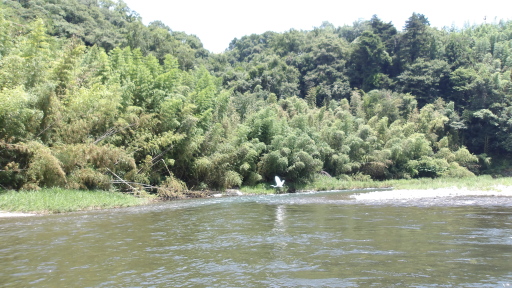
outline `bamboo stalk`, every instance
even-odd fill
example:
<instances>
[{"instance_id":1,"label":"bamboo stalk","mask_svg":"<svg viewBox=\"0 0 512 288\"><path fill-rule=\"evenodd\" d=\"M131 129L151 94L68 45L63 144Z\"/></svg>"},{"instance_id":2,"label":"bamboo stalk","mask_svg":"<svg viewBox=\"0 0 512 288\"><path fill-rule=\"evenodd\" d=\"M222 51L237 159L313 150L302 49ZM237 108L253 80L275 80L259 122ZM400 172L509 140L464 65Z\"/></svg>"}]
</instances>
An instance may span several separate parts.
<instances>
[{"instance_id":1,"label":"bamboo stalk","mask_svg":"<svg viewBox=\"0 0 512 288\"><path fill-rule=\"evenodd\" d=\"M169 169L167 165L164 160L165 159L161 159L161 160L164 164L170 176L172 176L172 174Z\"/></svg>"},{"instance_id":2,"label":"bamboo stalk","mask_svg":"<svg viewBox=\"0 0 512 288\"><path fill-rule=\"evenodd\" d=\"M128 186L133 190L131 191L136 191L137 189L130 185L128 182L121 178L116 174L108 168L106 168L106 169L122 182L122 183L127 185Z\"/></svg>"}]
</instances>

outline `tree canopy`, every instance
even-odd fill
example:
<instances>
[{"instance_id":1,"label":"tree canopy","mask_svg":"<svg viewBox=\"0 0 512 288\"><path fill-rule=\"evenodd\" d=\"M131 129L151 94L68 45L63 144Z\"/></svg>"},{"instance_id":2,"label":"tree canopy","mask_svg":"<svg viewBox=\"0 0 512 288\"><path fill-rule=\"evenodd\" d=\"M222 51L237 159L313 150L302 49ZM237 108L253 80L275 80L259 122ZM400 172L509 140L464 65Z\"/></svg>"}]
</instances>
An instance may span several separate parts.
<instances>
[{"instance_id":1,"label":"tree canopy","mask_svg":"<svg viewBox=\"0 0 512 288\"><path fill-rule=\"evenodd\" d=\"M321 172L340 179L381 179L423 177L466 177L491 171L510 160L512 119L512 21L441 30L430 27L426 16L414 12L400 33L391 23L382 22L375 14L371 20L355 22L352 26L335 27L327 22L309 31L268 32L234 39L224 53L213 54L205 50L197 37L173 30L159 21L144 26L138 14L121 1L52 0L2 1L0 10L0 187L18 189L58 186L80 189L111 189L114 179L151 186L162 196L171 197L186 189L224 189L272 181L277 174L294 188L313 180Z\"/></svg>"}]
</instances>

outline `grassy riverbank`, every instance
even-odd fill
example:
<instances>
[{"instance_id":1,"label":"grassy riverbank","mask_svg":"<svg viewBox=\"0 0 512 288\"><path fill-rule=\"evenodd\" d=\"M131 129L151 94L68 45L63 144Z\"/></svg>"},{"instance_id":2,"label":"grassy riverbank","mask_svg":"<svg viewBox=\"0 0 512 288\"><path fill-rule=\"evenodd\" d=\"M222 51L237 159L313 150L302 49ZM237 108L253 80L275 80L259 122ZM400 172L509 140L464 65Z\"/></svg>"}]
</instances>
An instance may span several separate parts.
<instances>
[{"instance_id":1,"label":"grassy riverbank","mask_svg":"<svg viewBox=\"0 0 512 288\"><path fill-rule=\"evenodd\" d=\"M145 198L139 198L129 195L117 192L72 190L57 188L45 189L35 191L0 191L0 210L11 212L24 212L48 214L86 210L101 209L134 206L149 203L151 199Z\"/></svg>"},{"instance_id":2,"label":"grassy riverbank","mask_svg":"<svg viewBox=\"0 0 512 288\"><path fill-rule=\"evenodd\" d=\"M333 178L323 177L319 178L310 185L305 186L303 190L312 190L314 191L329 190L362 189L367 188L391 188L399 190L408 189L430 189L456 187L459 188L467 188L471 190L489 190L498 185L508 186L512 186L512 177L508 177L494 178L488 175L482 175L482 176L463 178L428 178L391 180L381 181L343 181Z\"/></svg>"},{"instance_id":3,"label":"grassy riverbank","mask_svg":"<svg viewBox=\"0 0 512 288\"><path fill-rule=\"evenodd\" d=\"M497 186L512 186L512 177L507 177L493 178L488 175L482 175L482 176L466 178L440 178L434 179L426 178L406 180L398 180L386 181L389 185L395 189L417 189L421 190L426 189L449 188L449 187L466 188L469 190L493 190Z\"/></svg>"},{"instance_id":4,"label":"grassy riverbank","mask_svg":"<svg viewBox=\"0 0 512 288\"><path fill-rule=\"evenodd\" d=\"M461 188L465 187L471 190L489 190L498 185L508 186L512 186L512 177L492 178L489 174L476 177L460 178L427 178L378 181L367 180L363 181L353 181L339 180L335 178L320 176L315 181L310 184L299 187L295 187L297 191L315 191L338 190L347 190L371 188L391 188L399 190L408 189L430 189L454 187ZM243 187L240 191L250 194L271 194L276 193L276 190L268 185L261 184L253 187ZM281 192L286 192L284 187Z\"/></svg>"},{"instance_id":5,"label":"grassy riverbank","mask_svg":"<svg viewBox=\"0 0 512 288\"><path fill-rule=\"evenodd\" d=\"M85 210L102 209L133 206L146 204L153 201L149 198L140 198L117 192L72 190L56 188L33 191L0 191L0 210L11 212L49 213L59 213ZM427 178L404 180L371 181L354 181L338 180L334 178L320 176L311 184L295 188L300 191L348 190L370 188L391 188L399 190L449 188L449 187L466 188L470 190L491 190L498 186L505 186L512 187L512 177L494 178L487 176L482 176L467 178L439 178L433 179ZM279 191L266 184L261 184L253 187L243 187L239 189L245 194L273 194ZM278 192L285 193L287 187Z\"/></svg>"}]
</instances>

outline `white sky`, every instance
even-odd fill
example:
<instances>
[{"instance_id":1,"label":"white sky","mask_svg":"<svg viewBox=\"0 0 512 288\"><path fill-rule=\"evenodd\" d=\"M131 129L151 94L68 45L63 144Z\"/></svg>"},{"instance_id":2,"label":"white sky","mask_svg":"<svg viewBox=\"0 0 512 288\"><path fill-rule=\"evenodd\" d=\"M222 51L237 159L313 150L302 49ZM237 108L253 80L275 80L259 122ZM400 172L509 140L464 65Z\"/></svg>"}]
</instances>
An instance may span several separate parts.
<instances>
[{"instance_id":1,"label":"white sky","mask_svg":"<svg viewBox=\"0 0 512 288\"><path fill-rule=\"evenodd\" d=\"M413 12L424 14L430 22L431 26L440 28L454 25L459 28L466 24L478 24L483 23L486 16L486 23L493 23L495 19L512 20L512 1L508 0L465 1L441 0L420 1L408 0L355 0L347 1L317 0L313 1L307 0L258 0L254 1L228 0L123 0L129 7L139 13L144 23L148 24L155 20L160 20L170 27L173 31L180 31L198 36L206 49L216 53L223 52L234 38L238 38L255 33L260 34L268 31L283 32L293 28L299 30L310 30L321 25L323 21L328 21L336 26L350 25L358 19L368 20L375 14L384 22L392 22L399 31Z\"/></svg>"}]
</instances>

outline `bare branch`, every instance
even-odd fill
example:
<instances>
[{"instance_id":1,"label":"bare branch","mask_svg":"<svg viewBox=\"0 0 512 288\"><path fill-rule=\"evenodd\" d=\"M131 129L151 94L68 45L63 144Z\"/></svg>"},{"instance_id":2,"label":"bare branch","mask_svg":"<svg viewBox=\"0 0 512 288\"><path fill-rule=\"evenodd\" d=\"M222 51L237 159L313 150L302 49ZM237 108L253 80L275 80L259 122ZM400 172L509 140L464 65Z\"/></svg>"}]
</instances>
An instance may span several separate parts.
<instances>
[{"instance_id":1,"label":"bare branch","mask_svg":"<svg viewBox=\"0 0 512 288\"><path fill-rule=\"evenodd\" d=\"M133 190L131 191L136 191L137 189L129 184L130 183L126 181L121 178L116 174L113 172L108 168L106 168L106 169L122 182L122 183L127 185L128 186Z\"/></svg>"},{"instance_id":2,"label":"bare branch","mask_svg":"<svg viewBox=\"0 0 512 288\"><path fill-rule=\"evenodd\" d=\"M134 122L129 125L118 130L114 127L111 128L107 130L104 134L94 141L94 144L96 144L108 137L112 136L113 135L130 127L137 125L138 124Z\"/></svg>"}]
</instances>

